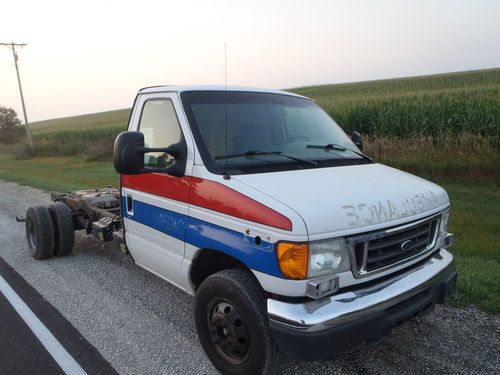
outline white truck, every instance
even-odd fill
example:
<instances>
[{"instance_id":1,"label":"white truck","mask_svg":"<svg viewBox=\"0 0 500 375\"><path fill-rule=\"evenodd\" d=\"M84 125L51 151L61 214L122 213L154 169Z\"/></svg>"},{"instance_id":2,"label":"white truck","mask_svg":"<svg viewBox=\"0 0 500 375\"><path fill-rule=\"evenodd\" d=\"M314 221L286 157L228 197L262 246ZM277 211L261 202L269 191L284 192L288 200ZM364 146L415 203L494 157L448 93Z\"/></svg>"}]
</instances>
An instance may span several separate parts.
<instances>
[{"instance_id":1,"label":"white truck","mask_svg":"<svg viewBox=\"0 0 500 375\"><path fill-rule=\"evenodd\" d=\"M308 360L329 358L365 342L375 341L388 334L393 327L409 319L432 311L436 303L444 303L455 288L457 274L452 255L445 249L453 243L453 235L447 232L450 202L446 191L433 183L375 162L362 153L361 137L356 132L351 139L313 100L288 92L247 88L158 86L140 90L134 102L127 131L117 137L114 150L114 165L121 178L120 190L110 188L52 195L55 205L30 208L26 216L26 233L33 256L38 259L70 253L74 242L74 230L85 229L101 240L112 240L140 266L195 296L194 316L201 345L216 368L223 373L255 374L273 372L277 350Z\"/></svg>"}]
</instances>

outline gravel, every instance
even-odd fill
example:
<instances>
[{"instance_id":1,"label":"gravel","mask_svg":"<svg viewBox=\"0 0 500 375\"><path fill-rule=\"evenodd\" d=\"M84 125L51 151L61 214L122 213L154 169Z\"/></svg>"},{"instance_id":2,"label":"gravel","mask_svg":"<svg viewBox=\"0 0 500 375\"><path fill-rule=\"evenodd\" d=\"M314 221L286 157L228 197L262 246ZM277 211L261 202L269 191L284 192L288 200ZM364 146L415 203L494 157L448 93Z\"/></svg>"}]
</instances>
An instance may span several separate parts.
<instances>
[{"instance_id":1,"label":"gravel","mask_svg":"<svg viewBox=\"0 0 500 375\"><path fill-rule=\"evenodd\" d=\"M193 298L137 266L126 256L116 251L109 245L103 245L84 234L78 233L74 251L71 256L39 261L32 259L27 248L23 225L14 220L16 215L24 215L28 206L50 203L49 193L0 180L0 256L34 287L80 331L121 374L207 374L216 373L199 345L193 320ZM293 374L386 374L417 373L500 374L500 317L485 313L473 307L462 309L438 306L436 311L422 320L414 320L394 330L392 335L373 346L364 345L333 360L310 362L299 361L282 355L279 366L280 373Z\"/></svg>"}]
</instances>

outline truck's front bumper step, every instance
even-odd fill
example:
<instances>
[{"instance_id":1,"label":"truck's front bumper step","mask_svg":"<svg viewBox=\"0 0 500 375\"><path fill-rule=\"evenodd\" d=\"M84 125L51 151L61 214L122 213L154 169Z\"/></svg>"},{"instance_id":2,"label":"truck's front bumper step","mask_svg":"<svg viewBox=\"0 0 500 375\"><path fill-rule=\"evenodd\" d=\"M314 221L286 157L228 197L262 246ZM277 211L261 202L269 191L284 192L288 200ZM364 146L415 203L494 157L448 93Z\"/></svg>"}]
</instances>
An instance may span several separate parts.
<instances>
[{"instance_id":1,"label":"truck's front bumper step","mask_svg":"<svg viewBox=\"0 0 500 375\"><path fill-rule=\"evenodd\" d=\"M268 301L268 311L271 331L274 339L281 350L291 355L308 360L313 360L331 357L351 349L364 342L375 341L391 332L392 328L416 316L421 316L433 311L435 303L444 303L455 287L457 275L452 255L447 250L442 249L417 268L375 285L334 295L323 299L299 304L287 303L270 299Z\"/></svg>"}]
</instances>

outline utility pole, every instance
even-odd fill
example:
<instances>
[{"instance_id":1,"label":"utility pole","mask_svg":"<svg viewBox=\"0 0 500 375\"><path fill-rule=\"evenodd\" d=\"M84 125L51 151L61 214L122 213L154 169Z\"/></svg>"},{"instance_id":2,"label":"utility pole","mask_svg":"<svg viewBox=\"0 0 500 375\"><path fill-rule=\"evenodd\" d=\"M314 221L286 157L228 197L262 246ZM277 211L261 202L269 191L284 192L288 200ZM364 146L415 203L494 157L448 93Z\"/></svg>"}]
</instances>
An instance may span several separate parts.
<instances>
[{"instance_id":1,"label":"utility pole","mask_svg":"<svg viewBox=\"0 0 500 375\"><path fill-rule=\"evenodd\" d=\"M22 47L27 45L24 43L16 43L10 42L12 43L0 43L0 46L7 46L11 47L13 54L16 70L18 83L20 94L25 124L26 136L27 144L31 155L34 156L34 151L31 133L28 120L27 115L21 83L19 70L17 60L18 62L18 56L15 50L16 46Z\"/></svg>"}]
</instances>

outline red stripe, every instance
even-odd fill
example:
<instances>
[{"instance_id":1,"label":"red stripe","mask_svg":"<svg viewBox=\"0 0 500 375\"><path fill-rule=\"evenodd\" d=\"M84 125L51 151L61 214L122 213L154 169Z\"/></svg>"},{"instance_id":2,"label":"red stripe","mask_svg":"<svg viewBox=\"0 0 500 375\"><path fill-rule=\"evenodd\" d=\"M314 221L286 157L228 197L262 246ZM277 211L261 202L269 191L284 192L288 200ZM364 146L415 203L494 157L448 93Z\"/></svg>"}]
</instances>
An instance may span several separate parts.
<instances>
[{"instance_id":1,"label":"red stripe","mask_svg":"<svg viewBox=\"0 0 500 375\"><path fill-rule=\"evenodd\" d=\"M189 203L189 194L191 181L191 177L176 177L165 174L151 173L146 174L132 175L122 175L122 186L124 187L133 189L171 199L187 203Z\"/></svg>"},{"instance_id":2,"label":"red stripe","mask_svg":"<svg viewBox=\"0 0 500 375\"><path fill-rule=\"evenodd\" d=\"M292 230L292 223L287 217L264 205L220 183L193 177L175 177L163 174L151 173L150 174L132 175L122 175L122 186L140 191L191 204L226 214L232 216L266 225L290 231ZM188 194L191 189L191 196Z\"/></svg>"},{"instance_id":3,"label":"red stripe","mask_svg":"<svg viewBox=\"0 0 500 375\"><path fill-rule=\"evenodd\" d=\"M204 180L199 178L192 178L192 183L191 204L206 208L240 218L251 221L270 226L290 231L292 230L292 223L287 217L256 201L220 183L208 180Z\"/></svg>"}]
</instances>

